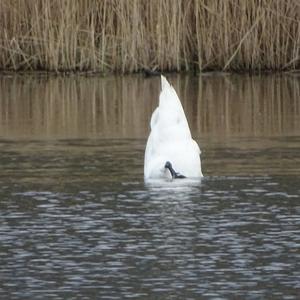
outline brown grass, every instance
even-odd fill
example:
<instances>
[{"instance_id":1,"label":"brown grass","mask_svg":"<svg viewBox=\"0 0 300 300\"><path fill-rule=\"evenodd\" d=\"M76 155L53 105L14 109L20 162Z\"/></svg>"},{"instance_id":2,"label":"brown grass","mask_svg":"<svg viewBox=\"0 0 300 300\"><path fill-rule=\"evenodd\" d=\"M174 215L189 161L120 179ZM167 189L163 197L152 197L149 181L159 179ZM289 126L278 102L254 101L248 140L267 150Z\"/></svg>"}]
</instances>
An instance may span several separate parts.
<instances>
[{"instance_id":1,"label":"brown grass","mask_svg":"<svg viewBox=\"0 0 300 300\"><path fill-rule=\"evenodd\" d=\"M294 70L300 67L300 5L298 0L121 0L0 0L0 68L6 70L86 71L108 72L113 71L124 73L138 71L144 68L164 70L206 70L210 69L243 71L248 70Z\"/></svg>"}]
</instances>

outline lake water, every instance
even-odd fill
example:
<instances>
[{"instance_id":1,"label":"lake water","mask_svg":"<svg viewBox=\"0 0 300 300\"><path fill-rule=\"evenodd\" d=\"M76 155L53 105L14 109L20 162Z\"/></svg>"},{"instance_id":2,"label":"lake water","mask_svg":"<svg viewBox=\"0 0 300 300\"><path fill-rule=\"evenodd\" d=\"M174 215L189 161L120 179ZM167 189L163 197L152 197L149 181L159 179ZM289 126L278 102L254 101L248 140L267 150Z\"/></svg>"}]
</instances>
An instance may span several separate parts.
<instances>
[{"instance_id":1,"label":"lake water","mask_svg":"<svg viewBox=\"0 0 300 300\"><path fill-rule=\"evenodd\" d=\"M287 75L255 77L213 74L200 77L170 75L169 78L180 96L190 124L193 135L201 147L204 178L201 183L167 184L146 185L143 179L143 158L151 113L157 103L160 86L159 77L145 78L139 75L101 78L89 77L4 76L0 78L0 299L299 299L300 289L300 77Z\"/></svg>"}]
</instances>

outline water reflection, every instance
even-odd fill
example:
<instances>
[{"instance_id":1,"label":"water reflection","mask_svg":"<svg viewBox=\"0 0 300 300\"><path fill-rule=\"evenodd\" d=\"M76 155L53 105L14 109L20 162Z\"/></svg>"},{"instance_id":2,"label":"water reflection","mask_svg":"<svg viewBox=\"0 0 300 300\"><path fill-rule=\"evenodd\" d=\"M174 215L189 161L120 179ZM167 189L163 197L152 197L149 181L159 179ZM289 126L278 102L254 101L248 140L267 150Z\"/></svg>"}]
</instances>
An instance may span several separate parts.
<instances>
[{"instance_id":1,"label":"water reflection","mask_svg":"<svg viewBox=\"0 0 300 300\"><path fill-rule=\"evenodd\" d=\"M147 78L138 75L134 76L96 78L74 77L69 78L53 77L0 77L0 137L8 138L19 137L54 138L96 137L107 138L143 138L147 136L150 117L153 110L157 104L160 85L159 78ZM170 75L170 80L178 92L186 112L194 135L200 137L248 136L293 135L299 134L300 128L300 82L297 77L283 76L212 76L192 77L188 76Z\"/></svg>"},{"instance_id":2,"label":"water reflection","mask_svg":"<svg viewBox=\"0 0 300 300\"><path fill-rule=\"evenodd\" d=\"M299 246L300 242L300 183L299 80L288 77L240 77L232 76L202 77L170 76L183 101L194 135L200 137L204 177L200 182L186 181L145 184L143 180L143 157L150 115L157 103L159 78L146 79L139 76L100 78L45 78L1 77L0 85L0 298L7 299L255 299L298 299L300 292Z\"/></svg>"}]
</instances>

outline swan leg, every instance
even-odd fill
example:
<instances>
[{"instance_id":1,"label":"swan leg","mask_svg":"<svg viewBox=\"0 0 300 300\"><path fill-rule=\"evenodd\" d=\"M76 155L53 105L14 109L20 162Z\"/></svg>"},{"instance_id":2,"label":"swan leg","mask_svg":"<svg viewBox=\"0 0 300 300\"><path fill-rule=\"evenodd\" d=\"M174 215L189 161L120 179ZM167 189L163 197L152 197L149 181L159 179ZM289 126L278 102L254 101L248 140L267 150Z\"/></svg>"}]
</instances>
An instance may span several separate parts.
<instances>
[{"instance_id":1,"label":"swan leg","mask_svg":"<svg viewBox=\"0 0 300 300\"><path fill-rule=\"evenodd\" d=\"M169 170L173 179L176 178L186 178L185 176L177 172L173 169L172 165L168 160L165 164L165 168Z\"/></svg>"}]
</instances>

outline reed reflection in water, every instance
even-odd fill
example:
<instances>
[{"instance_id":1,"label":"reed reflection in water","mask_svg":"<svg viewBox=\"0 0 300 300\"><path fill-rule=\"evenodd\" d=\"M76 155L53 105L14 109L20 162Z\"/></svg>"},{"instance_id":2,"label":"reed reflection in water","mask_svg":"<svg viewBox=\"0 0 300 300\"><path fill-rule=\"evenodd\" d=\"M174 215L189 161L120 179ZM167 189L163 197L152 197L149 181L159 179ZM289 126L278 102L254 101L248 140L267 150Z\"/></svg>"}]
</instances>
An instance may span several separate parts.
<instances>
[{"instance_id":1,"label":"reed reflection in water","mask_svg":"<svg viewBox=\"0 0 300 300\"><path fill-rule=\"evenodd\" d=\"M157 106L160 87L159 77L147 78L137 75L125 76L114 76L102 78L94 77L28 77L17 76L0 78L0 138L80 138L84 137L107 138L145 138L149 131L149 123L152 111ZM300 131L300 79L292 76L236 76L238 75L193 77L182 75L172 75L168 77L174 86L180 97L187 115L193 135L198 137L259 136L297 135Z\"/></svg>"}]
</instances>

